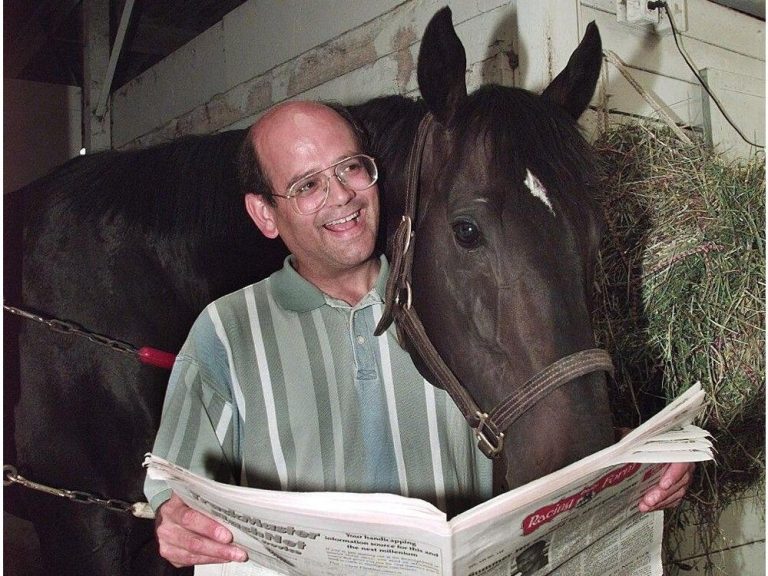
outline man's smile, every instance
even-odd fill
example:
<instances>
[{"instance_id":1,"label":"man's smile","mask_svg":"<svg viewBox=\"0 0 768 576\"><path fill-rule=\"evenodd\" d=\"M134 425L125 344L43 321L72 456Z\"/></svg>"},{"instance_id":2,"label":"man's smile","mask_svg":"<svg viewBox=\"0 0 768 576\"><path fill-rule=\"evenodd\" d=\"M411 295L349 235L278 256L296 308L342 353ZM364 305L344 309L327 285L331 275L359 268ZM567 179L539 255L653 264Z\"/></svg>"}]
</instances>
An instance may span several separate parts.
<instances>
[{"instance_id":1,"label":"man's smile","mask_svg":"<svg viewBox=\"0 0 768 576\"><path fill-rule=\"evenodd\" d=\"M354 227L361 214L360 209L351 214L337 219L332 220L324 224L324 227L333 231L342 231Z\"/></svg>"}]
</instances>

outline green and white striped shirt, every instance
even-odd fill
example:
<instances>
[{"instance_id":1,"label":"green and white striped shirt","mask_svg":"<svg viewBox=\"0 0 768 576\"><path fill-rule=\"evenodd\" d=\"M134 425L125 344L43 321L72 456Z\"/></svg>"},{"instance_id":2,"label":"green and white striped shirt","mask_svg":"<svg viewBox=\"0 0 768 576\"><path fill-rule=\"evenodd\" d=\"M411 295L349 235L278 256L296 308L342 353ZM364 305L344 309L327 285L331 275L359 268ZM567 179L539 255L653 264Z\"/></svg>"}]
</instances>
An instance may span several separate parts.
<instances>
[{"instance_id":1,"label":"green and white striped shirt","mask_svg":"<svg viewBox=\"0 0 768 576\"><path fill-rule=\"evenodd\" d=\"M491 462L477 450L471 430L447 394L424 380L396 341L394 325L381 338L372 335L382 312L388 265L383 256L380 275L374 288L356 307L328 297L294 271L288 257L283 268L265 280L223 297L208 306L196 321L173 367L153 452L195 472L225 482L270 489L302 491L390 492L428 500L451 513L491 497ZM165 484L147 479L144 492L155 509L171 495Z\"/></svg>"}]
</instances>

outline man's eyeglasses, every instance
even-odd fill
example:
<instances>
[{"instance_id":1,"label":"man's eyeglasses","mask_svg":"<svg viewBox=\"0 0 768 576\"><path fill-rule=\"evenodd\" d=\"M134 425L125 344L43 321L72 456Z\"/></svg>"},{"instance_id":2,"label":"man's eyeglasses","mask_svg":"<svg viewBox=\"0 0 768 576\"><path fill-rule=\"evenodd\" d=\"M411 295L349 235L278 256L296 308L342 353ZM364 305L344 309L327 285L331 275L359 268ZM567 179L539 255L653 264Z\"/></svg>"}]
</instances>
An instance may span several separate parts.
<instances>
[{"instance_id":1,"label":"man's eyeglasses","mask_svg":"<svg viewBox=\"0 0 768 576\"><path fill-rule=\"evenodd\" d=\"M330 177L324 173L332 167L335 178L347 189L358 192L367 189L374 185L378 177L377 167L373 158L363 154L358 154L341 160L323 169L304 177L290 186L285 194L272 194L273 196L290 199L294 209L298 214L305 215L316 213L325 205L329 194L330 184Z\"/></svg>"}]
</instances>

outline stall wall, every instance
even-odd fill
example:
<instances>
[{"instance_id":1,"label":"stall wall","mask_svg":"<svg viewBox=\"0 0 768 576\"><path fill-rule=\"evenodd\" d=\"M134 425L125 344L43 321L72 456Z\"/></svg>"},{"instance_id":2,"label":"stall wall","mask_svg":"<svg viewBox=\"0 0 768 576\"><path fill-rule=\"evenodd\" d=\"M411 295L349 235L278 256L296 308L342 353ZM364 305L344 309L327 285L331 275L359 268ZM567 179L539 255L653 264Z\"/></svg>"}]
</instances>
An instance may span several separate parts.
<instances>
[{"instance_id":1,"label":"stall wall","mask_svg":"<svg viewBox=\"0 0 768 576\"><path fill-rule=\"evenodd\" d=\"M291 98L323 98L352 103L380 95L397 93L417 95L415 64L421 33L432 14L446 3L427 0L306 3L298 0L277 3L251 0L226 16L221 22L118 91L113 98L113 140L116 148L150 144L193 133L207 133L248 125L268 106ZM753 151L725 121L720 112L703 96L701 86L679 53L668 26L652 27L619 22L615 0L544 0L536 2L489 0L449 2L458 33L467 47L469 88L494 80L534 90L542 89L564 65L589 21L599 24L604 45L623 61L629 74L675 121L705 132L723 151L742 156ZM733 112L737 124L752 141L765 144L765 22L703 0L676 1L682 8L682 45L702 74L712 79L713 90ZM592 103L618 116L659 116L652 106L612 64L605 63L604 80ZM585 126L595 128L596 118L587 116Z\"/></svg>"},{"instance_id":2,"label":"stall wall","mask_svg":"<svg viewBox=\"0 0 768 576\"><path fill-rule=\"evenodd\" d=\"M3 85L4 122L3 127L3 187L4 193L13 191L39 177L44 175L57 165L78 154L81 147L81 92L80 88L6 79Z\"/></svg>"}]
</instances>

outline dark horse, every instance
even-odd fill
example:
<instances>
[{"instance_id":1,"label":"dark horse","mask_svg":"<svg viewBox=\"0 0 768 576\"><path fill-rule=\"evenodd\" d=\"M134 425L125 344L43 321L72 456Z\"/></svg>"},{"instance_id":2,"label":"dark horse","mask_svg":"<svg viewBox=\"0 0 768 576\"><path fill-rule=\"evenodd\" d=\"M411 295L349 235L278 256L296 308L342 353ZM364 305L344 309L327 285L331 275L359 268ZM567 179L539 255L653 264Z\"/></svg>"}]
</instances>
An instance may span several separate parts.
<instances>
[{"instance_id":1,"label":"dark horse","mask_svg":"<svg viewBox=\"0 0 768 576\"><path fill-rule=\"evenodd\" d=\"M565 69L540 96L518 89L487 85L468 97L465 84L465 55L446 8L434 17L423 38L418 69L422 102L393 95L349 108L371 135L371 152L380 160L386 235L390 236L402 213L406 156L420 120L428 109L435 117L422 163L414 260L414 305L438 351L481 406L493 406L509 391L559 358L593 346L589 293L600 228L590 193L596 174L591 154L575 123L592 97L601 61L600 36L593 24ZM244 132L232 132L186 139L145 150L103 153L75 160L16 194L6 205L6 249L13 251L23 230L23 260L6 257L5 301L74 322L126 342L176 351L197 313L213 298L264 277L280 265L285 249L263 238L247 218L235 178L235 160ZM158 423L167 373L84 340L51 332L38 324L10 318L18 333L18 388L6 377L6 409L14 408L15 459L22 475L44 483L132 501L142 499L142 455L150 449ZM54 574L158 574L172 569L157 557L152 522L15 488L9 499L26 502L25 511L38 531L45 560ZM591 374L556 389L506 430L507 482L512 488L610 444L613 435L603 374Z\"/></svg>"}]
</instances>

